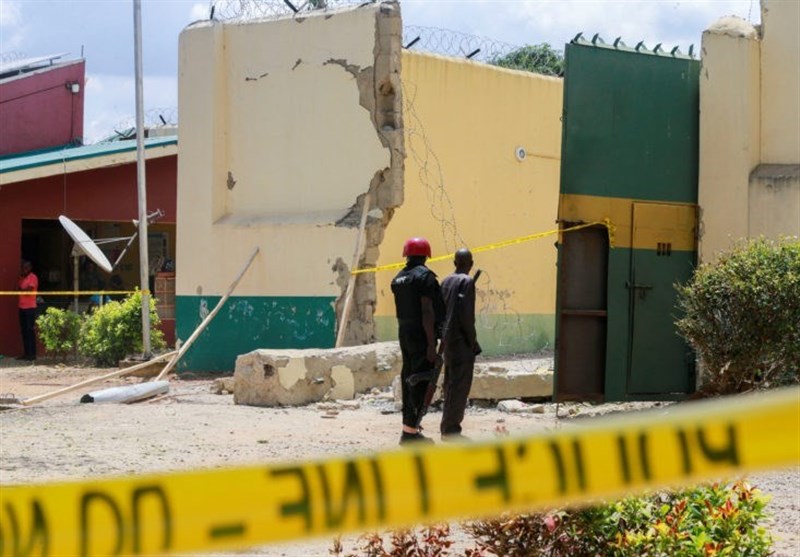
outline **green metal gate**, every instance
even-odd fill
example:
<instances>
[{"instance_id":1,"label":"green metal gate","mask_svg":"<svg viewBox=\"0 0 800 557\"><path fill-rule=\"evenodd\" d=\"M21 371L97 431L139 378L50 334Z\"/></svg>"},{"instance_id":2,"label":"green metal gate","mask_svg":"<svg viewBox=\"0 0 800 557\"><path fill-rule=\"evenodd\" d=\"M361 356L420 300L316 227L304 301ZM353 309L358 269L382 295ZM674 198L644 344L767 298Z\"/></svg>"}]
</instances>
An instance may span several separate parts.
<instances>
[{"instance_id":1,"label":"green metal gate","mask_svg":"<svg viewBox=\"0 0 800 557\"><path fill-rule=\"evenodd\" d=\"M564 224L610 220L615 226L614 245L605 248L588 234L564 234L559 247L558 303L555 397L561 400L616 400L681 397L694 389L694 367L691 352L675 330L675 283L688 280L696 262L699 62L676 51L626 47L619 41L609 46L596 37L592 43L578 38L566 47L561 188L559 219ZM576 294L584 282L605 289L602 301L597 295L589 308ZM587 251L604 249L608 253L585 255Z\"/></svg>"}]
</instances>

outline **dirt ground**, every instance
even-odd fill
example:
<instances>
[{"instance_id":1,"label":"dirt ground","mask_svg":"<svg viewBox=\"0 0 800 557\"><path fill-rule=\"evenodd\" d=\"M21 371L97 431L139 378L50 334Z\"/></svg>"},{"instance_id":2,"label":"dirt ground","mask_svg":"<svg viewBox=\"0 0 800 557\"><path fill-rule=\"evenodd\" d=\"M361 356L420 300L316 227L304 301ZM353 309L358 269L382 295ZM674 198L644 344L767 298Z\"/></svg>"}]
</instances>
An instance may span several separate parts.
<instances>
[{"instance_id":1,"label":"dirt ground","mask_svg":"<svg viewBox=\"0 0 800 557\"><path fill-rule=\"evenodd\" d=\"M89 476L143 473L270 461L280 461L395 448L399 437L400 418L389 393L378 392L359 398L358 408L342 410L332 418L314 405L295 408L260 408L233 405L232 394L212 394L210 378L172 378L169 395L130 405L102 404L79 404L80 397L87 392L113 386L139 383L142 379L125 377L28 407L0 405L0 485L77 479ZM800 556L800 467L789 470L753 476L750 481L772 497L768 509L773 516L769 528L778 539L774 554L780 557ZM4 358L0 362L0 398L10 393L23 400L109 371L53 365L23 365ZM493 437L499 428L514 434L555 428L565 420L556 417L556 404L546 404L543 414L506 414L493 407L469 407L464 425L466 433L475 438ZM328 556L332 540L324 539L252 548L237 555ZM643 402L592 406L585 404L560 405L559 415L573 417L634 410L650 405ZM440 418L435 412L424 421L432 431ZM346 549L352 548L355 537L344 539Z\"/></svg>"}]
</instances>

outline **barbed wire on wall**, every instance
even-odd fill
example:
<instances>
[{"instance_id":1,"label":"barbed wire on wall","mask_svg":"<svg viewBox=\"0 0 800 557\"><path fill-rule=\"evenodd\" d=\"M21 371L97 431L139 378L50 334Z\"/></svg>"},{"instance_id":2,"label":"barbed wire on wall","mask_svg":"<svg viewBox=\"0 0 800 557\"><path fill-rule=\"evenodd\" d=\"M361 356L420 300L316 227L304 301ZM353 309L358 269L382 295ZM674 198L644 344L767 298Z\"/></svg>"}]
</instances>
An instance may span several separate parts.
<instances>
[{"instance_id":1,"label":"barbed wire on wall","mask_svg":"<svg viewBox=\"0 0 800 557\"><path fill-rule=\"evenodd\" d=\"M507 55L519 48L518 46L486 37L440 28L410 25L403 28L403 35L404 47L409 49L425 51L449 56L466 58L477 61L490 63L497 59Z\"/></svg>"},{"instance_id":2,"label":"barbed wire on wall","mask_svg":"<svg viewBox=\"0 0 800 557\"><path fill-rule=\"evenodd\" d=\"M170 128L174 128L177 135L178 115L178 111L177 107L170 107L168 108L151 108L146 110L144 116L144 124L147 131L147 136L158 135L166 135L169 133L151 133L155 130L171 131ZM132 139L136 138L136 121L135 116L129 116L119 121L113 128L113 132L110 135L95 142L95 144L106 143Z\"/></svg>"},{"instance_id":3,"label":"barbed wire on wall","mask_svg":"<svg viewBox=\"0 0 800 557\"><path fill-rule=\"evenodd\" d=\"M483 36L443 28L409 25L403 29L403 48L468 59L479 62L492 64L520 50L520 46ZM212 0L209 7L209 19L228 21L244 21L252 19L298 16L314 11L326 11L339 8L361 6L372 4L374 0ZM528 51L525 55L525 70L535 66L537 73L558 76L558 72L550 69L547 64L537 64L535 58L537 53Z\"/></svg>"},{"instance_id":4,"label":"barbed wire on wall","mask_svg":"<svg viewBox=\"0 0 800 557\"><path fill-rule=\"evenodd\" d=\"M520 46L482 36L469 34L444 28L428 27L409 25L403 29L403 47L408 50L418 50L453 57L466 58L474 61L553 76L559 76L563 74L560 61L563 57L562 53L546 44Z\"/></svg>"},{"instance_id":5,"label":"barbed wire on wall","mask_svg":"<svg viewBox=\"0 0 800 557\"><path fill-rule=\"evenodd\" d=\"M422 122L415 108L417 85L401 77L402 88L404 93L404 127L406 131L406 152L414 161L418 169L418 181L423 185L430 208L430 212L434 221L440 228L444 247L447 252L452 252L466 244L458 229L453 205L444 183L444 177L439 160L432 148Z\"/></svg>"},{"instance_id":6,"label":"barbed wire on wall","mask_svg":"<svg viewBox=\"0 0 800 557\"><path fill-rule=\"evenodd\" d=\"M298 15L316 10L328 10L352 6L367 5L372 3L376 0L211 0L209 7L209 19L222 20L246 20L262 18L278 17Z\"/></svg>"}]
</instances>

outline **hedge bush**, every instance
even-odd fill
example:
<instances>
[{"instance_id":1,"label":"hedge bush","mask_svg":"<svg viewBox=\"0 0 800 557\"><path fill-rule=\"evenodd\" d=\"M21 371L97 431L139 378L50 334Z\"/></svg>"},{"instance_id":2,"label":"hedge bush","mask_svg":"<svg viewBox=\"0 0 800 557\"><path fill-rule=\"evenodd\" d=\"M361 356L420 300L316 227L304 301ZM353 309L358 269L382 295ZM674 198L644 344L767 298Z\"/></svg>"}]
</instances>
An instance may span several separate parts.
<instances>
[{"instance_id":1,"label":"hedge bush","mask_svg":"<svg viewBox=\"0 0 800 557\"><path fill-rule=\"evenodd\" d=\"M82 320L81 316L71 310L64 310L53 307L48 307L45 312L37 318L36 323L39 336L47 352L63 359L70 353L75 353L78 347Z\"/></svg>"},{"instance_id":2,"label":"hedge bush","mask_svg":"<svg viewBox=\"0 0 800 557\"><path fill-rule=\"evenodd\" d=\"M82 324L79 349L82 354L93 359L97 366L112 366L128 355L143 352L142 337L141 306L141 292L138 291L120 302L112 301L94 309ZM163 333L157 328L160 321L155 309L155 300L150 298L151 347L155 350L165 347Z\"/></svg>"},{"instance_id":3,"label":"hedge bush","mask_svg":"<svg viewBox=\"0 0 800 557\"><path fill-rule=\"evenodd\" d=\"M800 242L797 238L772 241L761 239L743 242L713 263L700 266L689 283L678 287L678 305L685 317L677 321L677 328L699 355L703 368L705 389L728 393L745 391L757 387L768 387L796 383L800 377Z\"/></svg>"}]
</instances>

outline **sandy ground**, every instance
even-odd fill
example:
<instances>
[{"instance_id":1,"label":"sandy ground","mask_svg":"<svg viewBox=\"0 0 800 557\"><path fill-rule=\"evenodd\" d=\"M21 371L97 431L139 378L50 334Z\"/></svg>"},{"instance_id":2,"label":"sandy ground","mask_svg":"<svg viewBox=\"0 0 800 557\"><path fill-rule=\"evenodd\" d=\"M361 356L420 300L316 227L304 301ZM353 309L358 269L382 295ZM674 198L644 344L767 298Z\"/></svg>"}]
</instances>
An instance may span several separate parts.
<instances>
[{"instance_id":1,"label":"sandy ground","mask_svg":"<svg viewBox=\"0 0 800 557\"><path fill-rule=\"evenodd\" d=\"M0 406L0 481L2 485L84 478L88 476L131 474L305 458L395 448L399 437L400 415L392 412L394 405L388 393L372 394L361 398L357 409L341 410L334 418L322 418L327 413L314 406L281 409L234 406L232 396L211 394L211 379L173 379L168 396L131 405L79 404L80 395L105 387L138 383L141 379L126 377L29 407ZM779 540L774 548L778 557L800 556L800 467L791 470L753 476L750 481L773 497L767 509L772 513L770 528ZM44 393L109 371L53 365L21 365L8 359L0 361L0 398L10 392L22 399ZM499 427L515 434L558 427L554 404L545 404L545 413L520 415L501 413L493 407L470 407L464 424L466 433L475 438L493 437ZM254 548L237 554L289 556L328 556L332 540L325 539ZM591 405L581 404L561 405L559 415L586 416L642 408L646 403ZM434 430L440 416L435 412L425 420L430 430ZM352 548L355 536L344 540L346 549Z\"/></svg>"}]
</instances>

